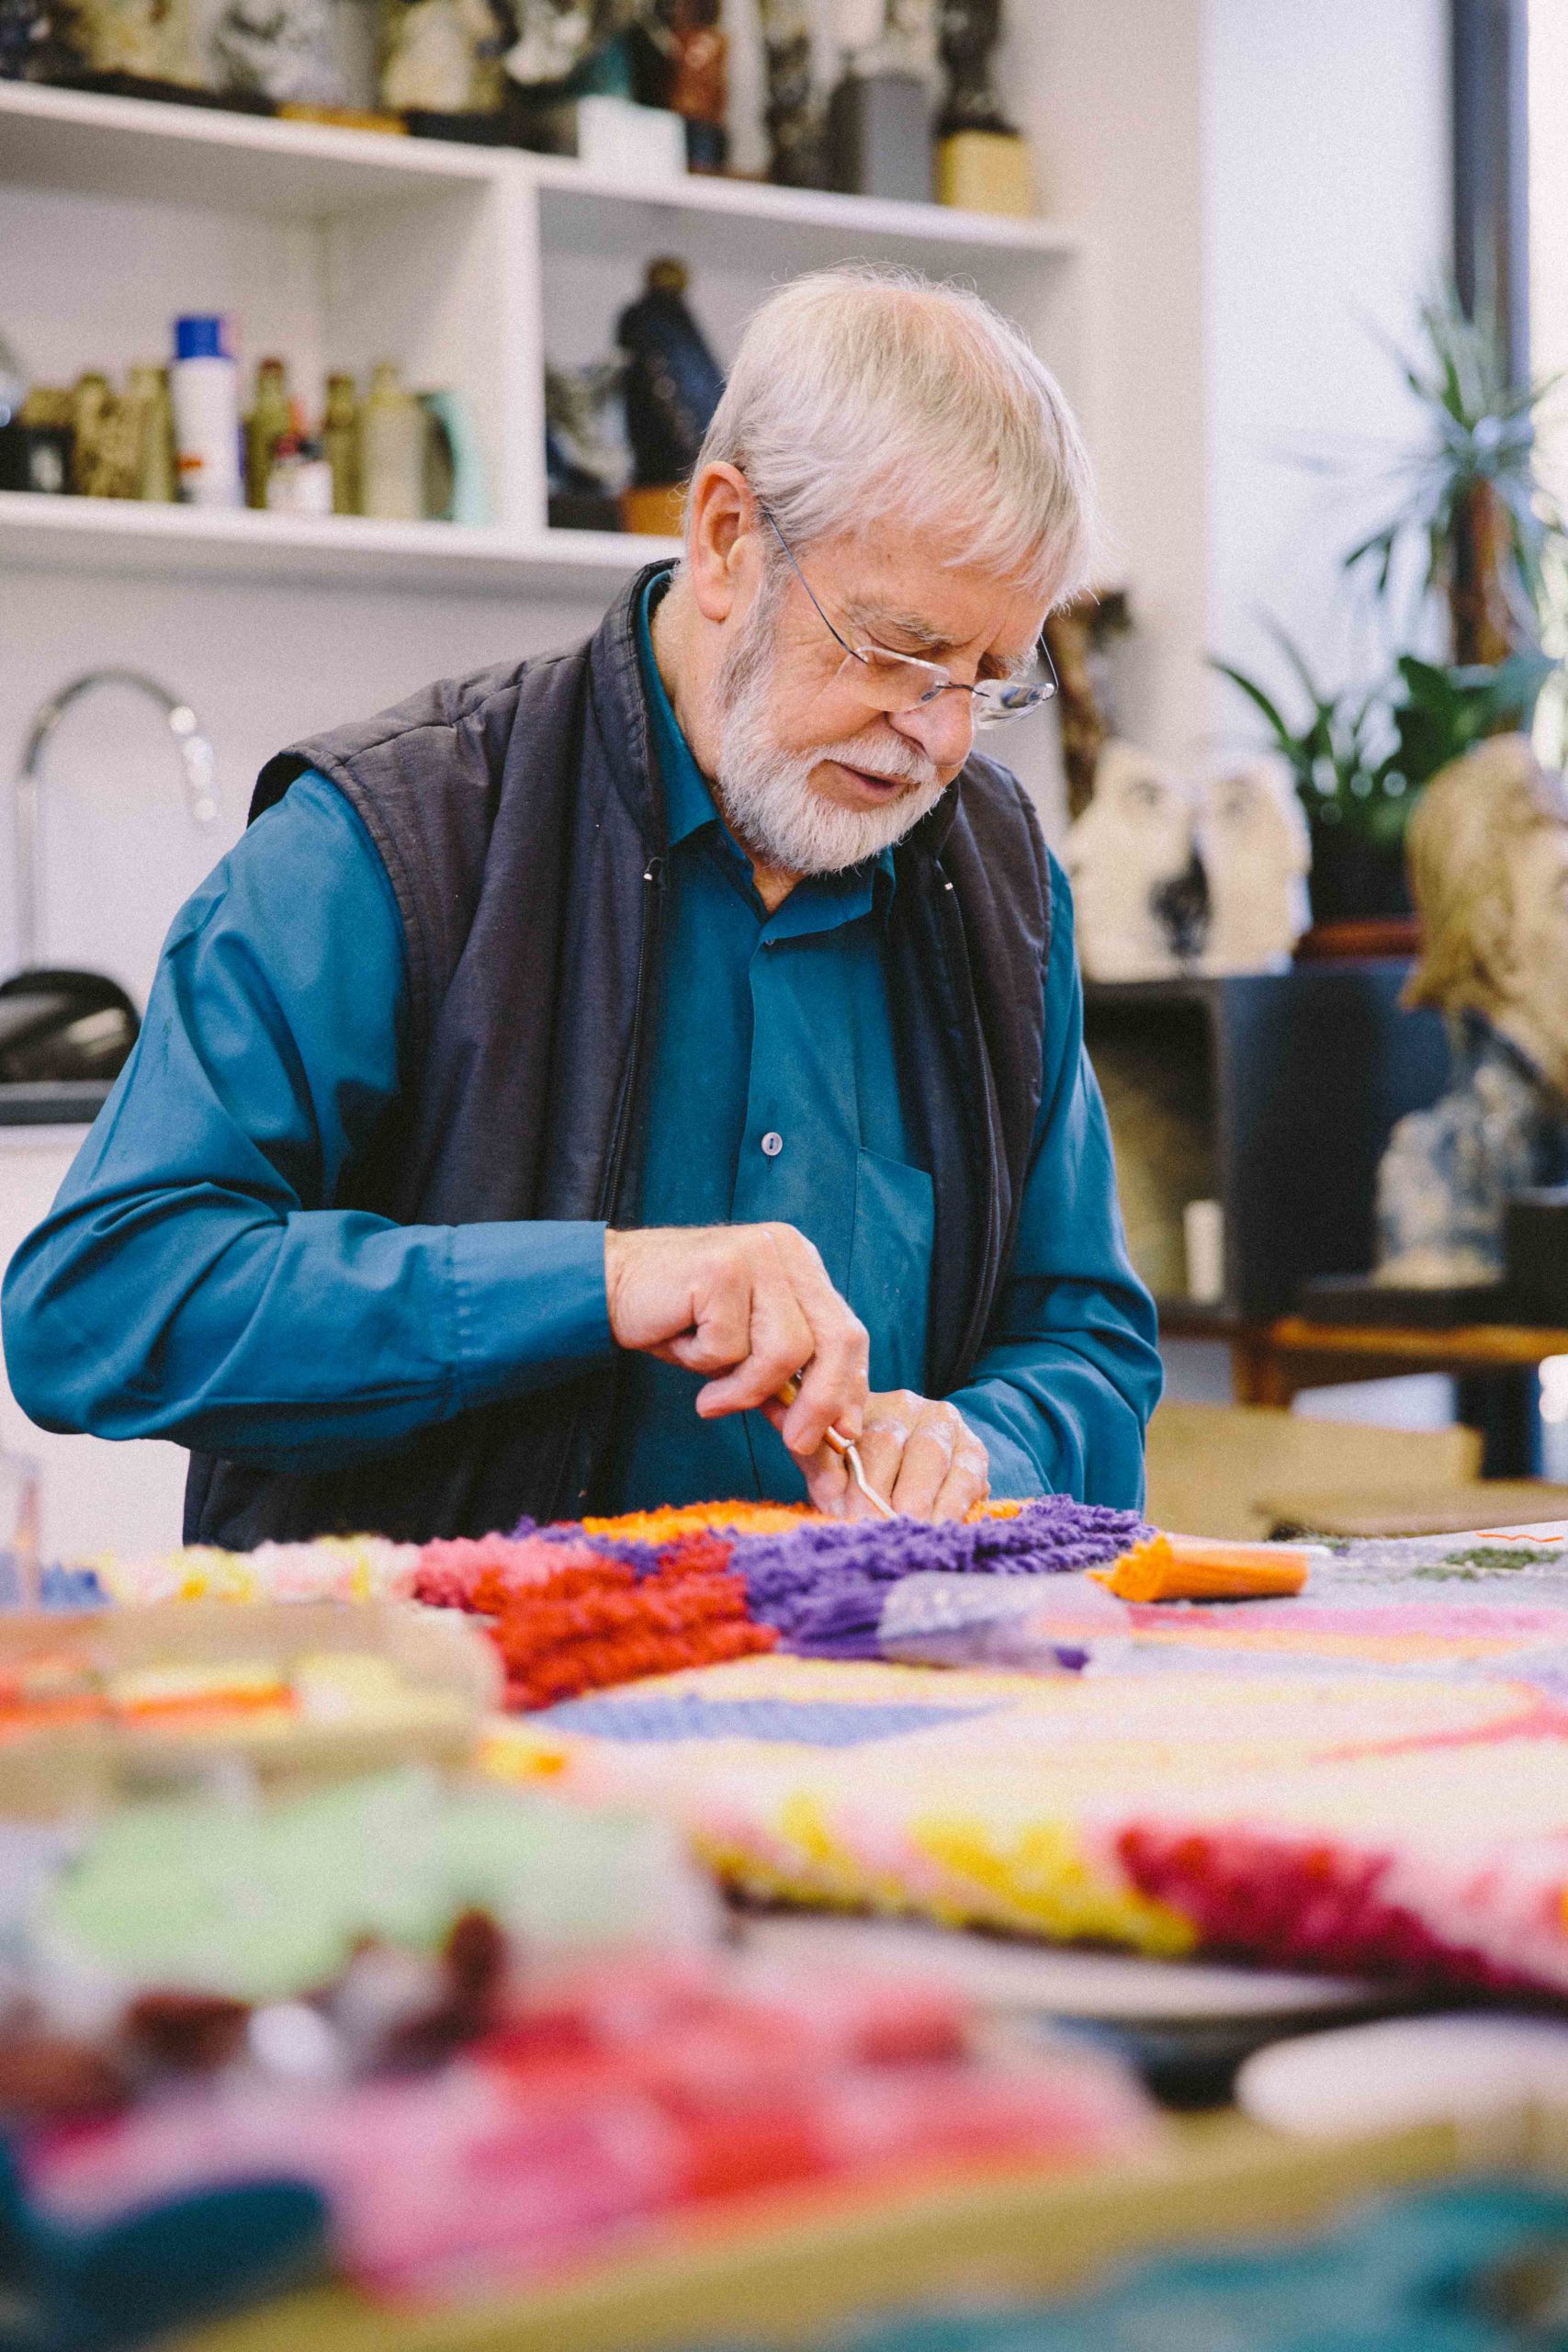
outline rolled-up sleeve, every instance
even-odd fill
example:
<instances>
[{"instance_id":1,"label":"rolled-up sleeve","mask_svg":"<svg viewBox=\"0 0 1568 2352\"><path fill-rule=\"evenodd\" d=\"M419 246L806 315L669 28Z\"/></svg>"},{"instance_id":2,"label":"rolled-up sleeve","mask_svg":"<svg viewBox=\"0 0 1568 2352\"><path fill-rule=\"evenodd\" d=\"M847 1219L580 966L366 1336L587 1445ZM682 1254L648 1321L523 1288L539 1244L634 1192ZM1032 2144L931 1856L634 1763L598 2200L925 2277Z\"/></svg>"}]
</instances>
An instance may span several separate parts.
<instances>
[{"instance_id":1,"label":"rolled-up sleeve","mask_svg":"<svg viewBox=\"0 0 1568 2352\"><path fill-rule=\"evenodd\" d=\"M1144 1497L1144 1433L1162 1387L1155 1306L1130 1263L1117 1197L1111 1137L1100 1091L1084 1048L1082 991L1077 966L1069 886L1053 860L1055 918L1045 984L1046 1079L1011 1263L972 1380L951 1398L988 1446L993 1494L1010 1498L1055 1491L1101 1504L1138 1507Z\"/></svg>"},{"instance_id":2,"label":"rolled-up sleeve","mask_svg":"<svg viewBox=\"0 0 1568 2352\"><path fill-rule=\"evenodd\" d=\"M3 1309L6 1365L18 1402L42 1427L116 1438L160 1437L278 1468L320 1468L394 1445L416 1428L573 1374L610 1353L602 1225L548 1222L409 1227L334 1204L345 1172L391 1113L401 1086L408 989L401 921L384 868L356 813L325 778L304 776L254 826L176 917L159 965L140 1040L47 1218L18 1250L5 1277Z\"/></svg>"}]
</instances>

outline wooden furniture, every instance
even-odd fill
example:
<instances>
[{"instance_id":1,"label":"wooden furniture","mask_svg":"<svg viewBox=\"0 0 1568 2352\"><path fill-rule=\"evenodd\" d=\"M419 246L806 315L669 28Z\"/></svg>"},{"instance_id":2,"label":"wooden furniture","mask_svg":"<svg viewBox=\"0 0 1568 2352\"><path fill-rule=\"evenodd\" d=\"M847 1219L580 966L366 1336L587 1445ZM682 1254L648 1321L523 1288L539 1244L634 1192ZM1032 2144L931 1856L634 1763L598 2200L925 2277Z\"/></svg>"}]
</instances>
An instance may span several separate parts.
<instances>
[{"instance_id":1,"label":"wooden furniture","mask_svg":"<svg viewBox=\"0 0 1568 2352\"><path fill-rule=\"evenodd\" d=\"M1290 1311L1305 1278L1361 1271L1372 1262L1372 1202L1377 1164L1395 1120L1438 1097L1448 1075L1447 1040L1436 1015L1400 1007L1406 964L1378 960L1230 978L1089 984L1086 989L1086 1041L1108 1101L1133 1259L1178 1327L1188 1308L1180 1234L1181 1209L1194 1197L1218 1200L1225 1221L1224 1313L1254 1324Z\"/></svg>"},{"instance_id":2,"label":"wooden furniture","mask_svg":"<svg viewBox=\"0 0 1568 2352\"><path fill-rule=\"evenodd\" d=\"M1549 1359L1568 1354L1568 1329L1501 1324L1472 1325L1435 1329L1325 1323L1294 1314L1254 1325L1239 1322L1224 1332L1231 1344L1234 1391L1237 1403L1285 1407L1303 1389L1430 1371L1457 1377L1459 1418L1484 1437L1483 1475L1489 1479L1531 1477L1541 1465L1538 1368Z\"/></svg>"},{"instance_id":3,"label":"wooden furniture","mask_svg":"<svg viewBox=\"0 0 1568 2352\"><path fill-rule=\"evenodd\" d=\"M1246 1540L1269 1536L1281 1515L1276 1498L1288 1497L1293 1523L1325 1528L1336 1513L1361 1504L1417 1517L1437 1493L1472 1493L1482 1457L1482 1438L1469 1429L1397 1430L1292 1415L1276 1406L1181 1403L1162 1404L1150 1423L1146 1453L1147 1511L1154 1523L1175 1532Z\"/></svg>"},{"instance_id":4,"label":"wooden furniture","mask_svg":"<svg viewBox=\"0 0 1568 2352\"><path fill-rule=\"evenodd\" d=\"M305 2291L170 2343L175 2352L689 2352L693 2346L723 2343L795 2348L826 2330L949 2297L962 2303L976 2293L1048 2296L1090 2286L1111 2262L1325 2224L1352 2200L1447 2177L1474 2155L1458 2127L1431 2125L1367 2139L1295 2142L1228 2113L1182 2120L1147 2158L1076 2175L1015 2175L960 2185L926 2182L853 2203L811 2192L759 2199L750 2214L699 2216L568 2278L503 2300L429 2311L389 2311L339 2287ZM1519 2112L1487 2119L1485 2154L1488 2163L1561 2177L1566 2154L1563 2120Z\"/></svg>"},{"instance_id":5,"label":"wooden furniture","mask_svg":"<svg viewBox=\"0 0 1568 2352\"><path fill-rule=\"evenodd\" d=\"M1284 1407L1303 1388L1430 1371L1465 1375L1534 1369L1548 1359L1568 1353L1568 1329L1493 1324L1431 1329L1322 1323L1293 1313L1269 1323L1237 1329L1231 1336L1234 1380L1237 1402Z\"/></svg>"}]
</instances>

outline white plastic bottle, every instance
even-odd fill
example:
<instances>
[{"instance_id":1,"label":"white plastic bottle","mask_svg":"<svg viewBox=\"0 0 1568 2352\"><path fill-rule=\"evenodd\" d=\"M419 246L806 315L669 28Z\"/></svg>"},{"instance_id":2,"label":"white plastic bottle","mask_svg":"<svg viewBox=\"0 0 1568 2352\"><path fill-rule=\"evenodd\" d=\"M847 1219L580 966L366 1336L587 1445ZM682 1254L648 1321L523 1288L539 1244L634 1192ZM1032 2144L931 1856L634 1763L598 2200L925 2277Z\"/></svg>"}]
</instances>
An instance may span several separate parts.
<instances>
[{"instance_id":1,"label":"white plastic bottle","mask_svg":"<svg viewBox=\"0 0 1568 2352\"><path fill-rule=\"evenodd\" d=\"M244 504L237 365L228 346L226 320L210 314L184 316L175 321L175 356L170 375L175 427L178 492L181 502L206 507L239 508Z\"/></svg>"}]
</instances>

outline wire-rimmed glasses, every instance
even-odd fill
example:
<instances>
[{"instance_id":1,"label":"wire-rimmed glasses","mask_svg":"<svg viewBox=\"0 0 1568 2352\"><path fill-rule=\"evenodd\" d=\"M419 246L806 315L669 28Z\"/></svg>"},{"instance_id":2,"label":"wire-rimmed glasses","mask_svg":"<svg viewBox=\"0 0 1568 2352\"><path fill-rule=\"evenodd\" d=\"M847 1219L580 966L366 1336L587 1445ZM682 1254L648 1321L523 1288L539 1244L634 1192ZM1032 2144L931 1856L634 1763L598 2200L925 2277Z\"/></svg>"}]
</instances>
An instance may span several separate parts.
<instances>
[{"instance_id":1,"label":"wire-rimmed glasses","mask_svg":"<svg viewBox=\"0 0 1568 2352\"><path fill-rule=\"evenodd\" d=\"M976 728L989 728L1011 722L1035 710L1056 695L1059 684L1042 639L1041 650L1050 673L1046 681L1028 683L1005 680L980 680L971 684L956 680L942 665L918 656L900 653L871 643L852 644L834 624L818 598L771 511L759 501L759 510L768 523L819 617L846 654L844 668L852 661L857 666L861 683L877 708L890 715L927 706L952 690L971 695Z\"/></svg>"}]
</instances>

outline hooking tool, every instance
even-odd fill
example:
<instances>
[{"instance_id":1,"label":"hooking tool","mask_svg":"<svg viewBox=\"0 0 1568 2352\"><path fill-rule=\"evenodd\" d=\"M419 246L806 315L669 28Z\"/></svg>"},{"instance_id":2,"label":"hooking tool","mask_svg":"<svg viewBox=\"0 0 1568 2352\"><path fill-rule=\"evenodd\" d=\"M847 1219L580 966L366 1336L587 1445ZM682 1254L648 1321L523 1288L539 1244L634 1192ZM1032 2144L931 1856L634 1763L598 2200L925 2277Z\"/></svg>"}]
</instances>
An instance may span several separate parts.
<instances>
[{"instance_id":1,"label":"hooking tool","mask_svg":"<svg viewBox=\"0 0 1568 2352\"><path fill-rule=\"evenodd\" d=\"M897 1515L891 1505L870 1482L865 1474L856 1442L830 1426L825 1433L825 1443L846 1463L862 1493L880 1514L890 1519ZM787 1406L792 1406L800 1394L801 1379L800 1374L793 1374L785 1381L777 1392L779 1401Z\"/></svg>"}]
</instances>

